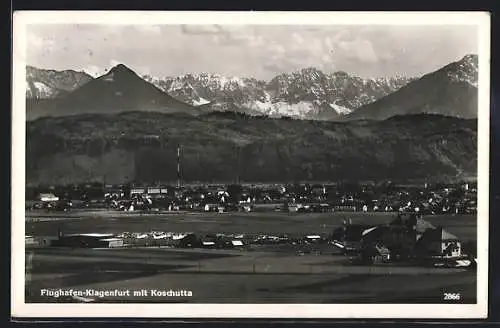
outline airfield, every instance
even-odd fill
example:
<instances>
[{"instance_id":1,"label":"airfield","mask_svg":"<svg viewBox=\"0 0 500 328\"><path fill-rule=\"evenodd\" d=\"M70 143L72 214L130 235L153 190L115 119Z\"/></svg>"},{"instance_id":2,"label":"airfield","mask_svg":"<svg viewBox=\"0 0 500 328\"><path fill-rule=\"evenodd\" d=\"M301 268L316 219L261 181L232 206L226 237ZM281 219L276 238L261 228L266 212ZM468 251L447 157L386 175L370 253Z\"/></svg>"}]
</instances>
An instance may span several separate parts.
<instances>
[{"instance_id":1,"label":"airfield","mask_svg":"<svg viewBox=\"0 0 500 328\"><path fill-rule=\"evenodd\" d=\"M333 244L319 254L298 254L293 250L256 247L250 251L202 249L182 249L158 247L103 249L40 248L26 249L26 302L69 302L68 298L41 296L41 289L112 290L147 291L141 295L96 297L85 297L85 301L102 302L164 302L213 303L442 303L447 302L476 303L476 271L467 269L423 267L387 264L371 266L352 265ZM59 228L66 233L109 233L159 231L206 233L328 234L350 218L352 223L375 224L386 223L393 219L395 213L289 213L275 212L267 213L133 213L96 210L64 213L26 212L26 235L56 235ZM438 215L423 217L435 226L441 225L464 241L475 241L477 237L477 217L473 215ZM192 296L164 296L161 291L190 291ZM443 293L460 293L460 300L443 301Z\"/></svg>"}]
</instances>

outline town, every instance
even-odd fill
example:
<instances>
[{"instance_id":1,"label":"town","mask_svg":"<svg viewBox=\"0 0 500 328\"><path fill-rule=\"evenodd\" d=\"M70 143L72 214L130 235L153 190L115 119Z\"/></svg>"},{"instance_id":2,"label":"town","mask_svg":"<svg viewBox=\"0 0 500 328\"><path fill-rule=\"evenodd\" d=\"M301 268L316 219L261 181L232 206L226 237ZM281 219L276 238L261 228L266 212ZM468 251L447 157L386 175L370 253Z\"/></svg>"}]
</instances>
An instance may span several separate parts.
<instances>
[{"instance_id":1,"label":"town","mask_svg":"<svg viewBox=\"0 0 500 328\"><path fill-rule=\"evenodd\" d=\"M344 184L316 184L264 185L219 185L175 187L169 186L136 186L91 185L32 189L32 195L39 195L28 203L30 213L34 216L59 212L94 213L96 221L100 216L120 217L120 213L133 215L128 221L108 222L105 228L86 233L69 233L59 226L50 231L51 235L26 235L26 246L50 246L86 248L149 247L185 249L190 248L288 253L298 255L313 254L348 255L352 263L391 263L405 261L427 265L456 267L473 265L476 256L475 241L460 239L440 225L436 226L427 221L427 217L462 216L476 213L477 187L472 183L443 184L407 186L386 183L379 185ZM294 231L279 225L272 231L265 231L265 225L254 231L248 226L258 218L269 222L285 217L302 221ZM305 224L315 219L322 220L318 228L305 231ZM207 231L202 224L210 224L215 217L218 227L209 226ZM177 221L190 231L173 229ZM231 232L225 231L226 221L232 228ZM307 213L318 214L317 218L307 217Z\"/></svg>"},{"instance_id":2,"label":"town","mask_svg":"<svg viewBox=\"0 0 500 328\"><path fill-rule=\"evenodd\" d=\"M406 185L400 185L386 182L377 185L373 184L342 183L334 184L303 184L243 185L239 184L219 185L189 185L185 186L153 185L112 185L99 183L64 186L43 186L27 188L26 193L27 197L26 206L28 210L67 211L74 209L112 209L120 211L175 211L222 212L242 211L247 212L273 211L296 212L327 212L332 211L351 212L394 212L411 210L425 215L450 214L475 214L477 210L477 184L473 183Z\"/></svg>"}]
</instances>

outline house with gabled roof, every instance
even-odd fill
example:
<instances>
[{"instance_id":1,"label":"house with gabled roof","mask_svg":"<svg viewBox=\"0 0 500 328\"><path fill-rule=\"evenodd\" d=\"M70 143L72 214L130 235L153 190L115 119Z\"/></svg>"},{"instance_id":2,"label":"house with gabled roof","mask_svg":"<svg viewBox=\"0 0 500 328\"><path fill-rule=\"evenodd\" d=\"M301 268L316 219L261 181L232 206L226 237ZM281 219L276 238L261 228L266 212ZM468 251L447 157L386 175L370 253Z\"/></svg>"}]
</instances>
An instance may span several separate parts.
<instances>
[{"instance_id":1,"label":"house with gabled roof","mask_svg":"<svg viewBox=\"0 0 500 328\"><path fill-rule=\"evenodd\" d=\"M462 256L462 245L460 240L453 234L441 227L438 227L434 229L427 229L420 237L417 242L416 248L419 255L429 257L457 258Z\"/></svg>"}]
</instances>

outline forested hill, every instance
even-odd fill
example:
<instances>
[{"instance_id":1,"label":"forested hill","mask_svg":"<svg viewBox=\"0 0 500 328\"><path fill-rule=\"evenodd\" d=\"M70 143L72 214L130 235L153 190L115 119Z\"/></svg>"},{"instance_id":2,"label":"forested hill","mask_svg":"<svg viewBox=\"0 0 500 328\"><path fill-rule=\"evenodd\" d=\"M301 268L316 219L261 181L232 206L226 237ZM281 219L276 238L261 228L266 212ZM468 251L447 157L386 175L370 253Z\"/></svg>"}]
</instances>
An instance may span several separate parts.
<instances>
[{"instance_id":1,"label":"forested hill","mask_svg":"<svg viewBox=\"0 0 500 328\"><path fill-rule=\"evenodd\" d=\"M395 180L414 179L443 179L476 177L477 171L477 120L423 114L398 116L382 121L360 121L338 122L279 119L249 116L230 112L207 114L195 117L180 113L165 114L150 112L129 112L118 114L91 114L39 119L27 123L27 184L47 183L51 184L102 181L109 183L121 183L125 181L148 182L167 182L176 180L176 148L181 145L183 181L283 181L306 180L323 181L389 179Z\"/></svg>"}]
</instances>

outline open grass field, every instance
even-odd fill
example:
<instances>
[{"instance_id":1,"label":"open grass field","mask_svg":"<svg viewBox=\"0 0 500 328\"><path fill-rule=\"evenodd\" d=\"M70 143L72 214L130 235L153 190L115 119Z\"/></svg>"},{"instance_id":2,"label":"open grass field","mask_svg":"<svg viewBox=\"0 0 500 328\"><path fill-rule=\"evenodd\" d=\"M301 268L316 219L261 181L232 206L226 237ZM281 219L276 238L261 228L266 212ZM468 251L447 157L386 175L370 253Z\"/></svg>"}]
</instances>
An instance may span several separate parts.
<instances>
[{"instance_id":1,"label":"open grass field","mask_svg":"<svg viewBox=\"0 0 500 328\"><path fill-rule=\"evenodd\" d=\"M91 232L108 233L160 231L206 233L284 233L289 234L322 233L329 234L334 229L341 226L343 221L350 218L353 224L359 223L376 225L389 222L395 217L394 213L377 212L373 213L349 213L345 212L327 213L290 213L276 212L254 213L153 213L143 214L126 212L106 211L77 211L69 213L59 213L29 212L26 216L26 234L41 235L56 235L59 228L65 233L87 233ZM473 215L450 215L428 216L424 218L434 225L441 225L461 239L476 240L477 217Z\"/></svg>"},{"instance_id":2,"label":"open grass field","mask_svg":"<svg viewBox=\"0 0 500 328\"><path fill-rule=\"evenodd\" d=\"M26 250L26 302L60 302L68 299L40 296L40 289L62 289L127 290L131 292L146 289L148 295L138 296L89 297L102 302L186 302L209 303L443 303L443 293L461 293L461 303L475 303L476 281L476 272L459 269L430 268L388 265L374 266L353 266L344 256L334 255L333 245L332 252L324 252L320 255L307 254L301 257L292 252L253 251L152 248L118 249L73 249L43 248ZM41 235L55 235L59 227L66 233L98 232L102 233L161 231L189 231L197 233L274 233L301 234L305 233L326 234L342 224L342 219L351 218L353 223L368 223L379 224L391 220L392 216L385 213L326 213L304 214L270 213L184 214L143 215L106 212L74 212L49 221L50 215L43 215L45 220L35 221L33 213L29 214L26 223L26 234ZM463 240L476 240L476 216L450 216L425 217L434 225L442 225ZM157 296L150 291L155 290L191 291L192 297Z\"/></svg>"}]
</instances>

